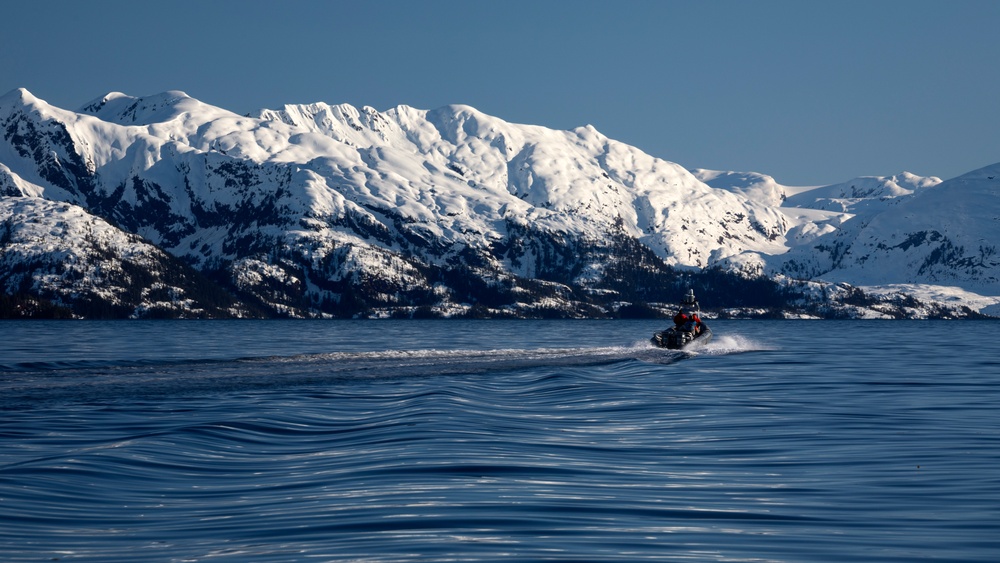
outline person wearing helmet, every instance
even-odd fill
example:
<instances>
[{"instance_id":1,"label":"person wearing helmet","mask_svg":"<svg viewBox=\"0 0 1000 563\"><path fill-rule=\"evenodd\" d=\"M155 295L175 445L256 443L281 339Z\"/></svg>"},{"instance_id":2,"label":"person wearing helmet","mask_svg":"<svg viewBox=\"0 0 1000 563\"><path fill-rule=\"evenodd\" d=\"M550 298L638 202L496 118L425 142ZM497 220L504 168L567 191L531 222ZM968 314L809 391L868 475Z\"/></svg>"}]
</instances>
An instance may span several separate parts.
<instances>
[{"instance_id":1,"label":"person wearing helmet","mask_svg":"<svg viewBox=\"0 0 1000 563\"><path fill-rule=\"evenodd\" d=\"M693 292L693 289L689 289L683 300L683 305L673 319L677 330L682 330L698 334L701 330L701 321L697 313L699 307Z\"/></svg>"}]
</instances>

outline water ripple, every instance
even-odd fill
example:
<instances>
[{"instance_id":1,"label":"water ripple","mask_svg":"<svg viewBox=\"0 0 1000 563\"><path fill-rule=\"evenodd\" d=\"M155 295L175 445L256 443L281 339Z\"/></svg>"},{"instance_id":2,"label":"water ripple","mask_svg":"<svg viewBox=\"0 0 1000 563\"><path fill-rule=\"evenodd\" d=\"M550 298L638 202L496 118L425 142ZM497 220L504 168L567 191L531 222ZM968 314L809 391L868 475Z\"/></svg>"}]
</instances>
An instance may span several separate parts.
<instances>
[{"instance_id":1,"label":"water ripple","mask_svg":"<svg viewBox=\"0 0 1000 563\"><path fill-rule=\"evenodd\" d=\"M811 335L812 354L791 354L786 346L729 343L697 355L671 353L639 345L576 347L340 352L222 361L76 368L16 374L7 381L0 430L0 554L5 561L71 560L80 561L491 561L510 558L557 561L782 561L905 560L992 561L1000 551L998 381L977 356L951 357L952 376L924 371L920 350L906 350L915 358L866 356L865 368L823 342L834 323Z\"/></svg>"}]
</instances>

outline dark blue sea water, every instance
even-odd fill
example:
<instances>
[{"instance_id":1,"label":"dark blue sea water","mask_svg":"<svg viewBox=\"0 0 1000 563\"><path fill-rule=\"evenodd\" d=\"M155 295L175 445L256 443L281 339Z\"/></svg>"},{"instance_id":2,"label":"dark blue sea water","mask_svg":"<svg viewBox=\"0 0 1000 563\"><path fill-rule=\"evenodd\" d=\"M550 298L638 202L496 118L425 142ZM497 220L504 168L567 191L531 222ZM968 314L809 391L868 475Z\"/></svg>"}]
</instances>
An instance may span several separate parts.
<instances>
[{"instance_id":1,"label":"dark blue sea water","mask_svg":"<svg viewBox=\"0 0 1000 563\"><path fill-rule=\"evenodd\" d=\"M0 561L304 561L870 561L1000 561L1000 326L997 322L835 321L715 322L716 342L697 355L651 348L646 339L662 324L650 321L267 321L0 322Z\"/></svg>"}]
</instances>

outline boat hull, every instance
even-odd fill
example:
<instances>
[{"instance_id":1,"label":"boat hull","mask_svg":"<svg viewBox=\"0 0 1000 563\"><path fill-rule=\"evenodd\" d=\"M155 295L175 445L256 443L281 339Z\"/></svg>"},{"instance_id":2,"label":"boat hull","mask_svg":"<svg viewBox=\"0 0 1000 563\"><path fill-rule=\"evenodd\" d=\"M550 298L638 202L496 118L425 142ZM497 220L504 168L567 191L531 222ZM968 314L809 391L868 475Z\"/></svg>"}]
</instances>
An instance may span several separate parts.
<instances>
[{"instance_id":1,"label":"boat hull","mask_svg":"<svg viewBox=\"0 0 1000 563\"><path fill-rule=\"evenodd\" d=\"M701 332L696 335L692 332L679 330L675 328L671 328L663 331L656 332L650 340L655 346L663 348L681 350L691 350L699 348L707 344L711 341L713 334L711 330L708 326L703 324Z\"/></svg>"}]
</instances>

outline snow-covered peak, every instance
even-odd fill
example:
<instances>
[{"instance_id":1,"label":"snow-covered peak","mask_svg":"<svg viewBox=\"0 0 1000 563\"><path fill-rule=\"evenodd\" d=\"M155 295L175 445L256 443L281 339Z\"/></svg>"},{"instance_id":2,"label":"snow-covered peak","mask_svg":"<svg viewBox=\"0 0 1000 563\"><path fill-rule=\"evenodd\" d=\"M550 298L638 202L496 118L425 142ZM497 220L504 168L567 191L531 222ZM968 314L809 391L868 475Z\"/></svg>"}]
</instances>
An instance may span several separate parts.
<instances>
[{"instance_id":1,"label":"snow-covered peak","mask_svg":"<svg viewBox=\"0 0 1000 563\"><path fill-rule=\"evenodd\" d=\"M7 93L0 97L0 107L6 108L15 106L19 107L32 106L38 105L41 101L25 88L17 88Z\"/></svg>"},{"instance_id":2,"label":"snow-covered peak","mask_svg":"<svg viewBox=\"0 0 1000 563\"><path fill-rule=\"evenodd\" d=\"M893 176L864 176L845 182L801 191L787 198L784 205L790 207L802 207L856 213L884 207L884 203L894 199L912 195L918 191L941 183L941 179L936 177L921 177L908 172L904 172Z\"/></svg>"},{"instance_id":3,"label":"snow-covered peak","mask_svg":"<svg viewBox=\"0 0 1000 563\"><path fill-rule=\"evenodd\" d=\"M182 116L202 123L222 117L236 117L234 113L204 103L189 96L183 91L173 90L145 97L133 97L117 92L110 93L83 106L81 113L93 115L105 121L118 124L145 126L172 121Z\"/></svg>"},{"instance_id":4,"label":"snow-covered peak","mask_svg":"<svg viewBox=\"0 0 1000 563\"><path fill-rule=\"evenodd\" d=\"M77 119L77 114L58 108L35 96L25 88L19 88L9 92L0 98L0 119L14 114L27 115L34 115L33 119L40 121L55 117L63 121L73 121Z\"/></svg>"},{"instance_id":5,"label":"snow-covered peak","mask_svg":"<svg viewBox=\"0 0 1000 563\"><path fill-rule=\"evenodd\" d=\"M905 221L912 229L914 221L924 223L929 229L937 225L952 225L952 232L963 232L978 236L983 235L992 246L1000 242L1000 162L968 173L946 181L922 185L922 189L896 207L881 214L886 218L898 217L902 228ZM983 232L982 226L991 226L990 232Z\"/></svg>"},{"instance_id":6,"label":"snow-covered peak","mask_svg":"<svg viewBox=\"0 0 1000 563\"><path fill-rule=\"evenodd\" d=\"M127 102L136 100L136 98L120 92L114 91L93 100L83 105L79 110L80 113L98 114L107 104L116 102L123 99Z\"/></svg>"},{"instance_id":7,"label":"snow-covered peak","mask_svg":"<svg viewBox=\"0 0 1000 563\"><path fill-rule=\"evenodd\" d=\"M302 128L319 132L327 131L332 124L334 120L357 119L360 113L355 107L348 104L339 104L333 105L321 102L306 104L289 104L280 109L262 109L255 115L249 116L265 121L279 121L293 127Z\"/></svg>"},{"instance_id":8,"label":"snow-covered peak","mask_svg":"<svg viewBox=\"0 0 1000 563\"><path fill-rule=\"evenodd\" d=\"M983 186L989 186L1000 179L1000 162L980 168L959 176L948 181L948 185L964 185L976 182Z\"/></svg>"},{"instance_id":9,"label":"snow-covered peak","mask_svg":"<svg viewBox=\"0 0 1000 563\"><path fill-rule=\"evenodd\" d=\"M717 171L702 169L693 169L690 173L713 188L721 189L740 194L754 201L773 206L781 206L790 189L777 183L774 178L768 175L754 172Z\"/></svg>"}]
</instances>

